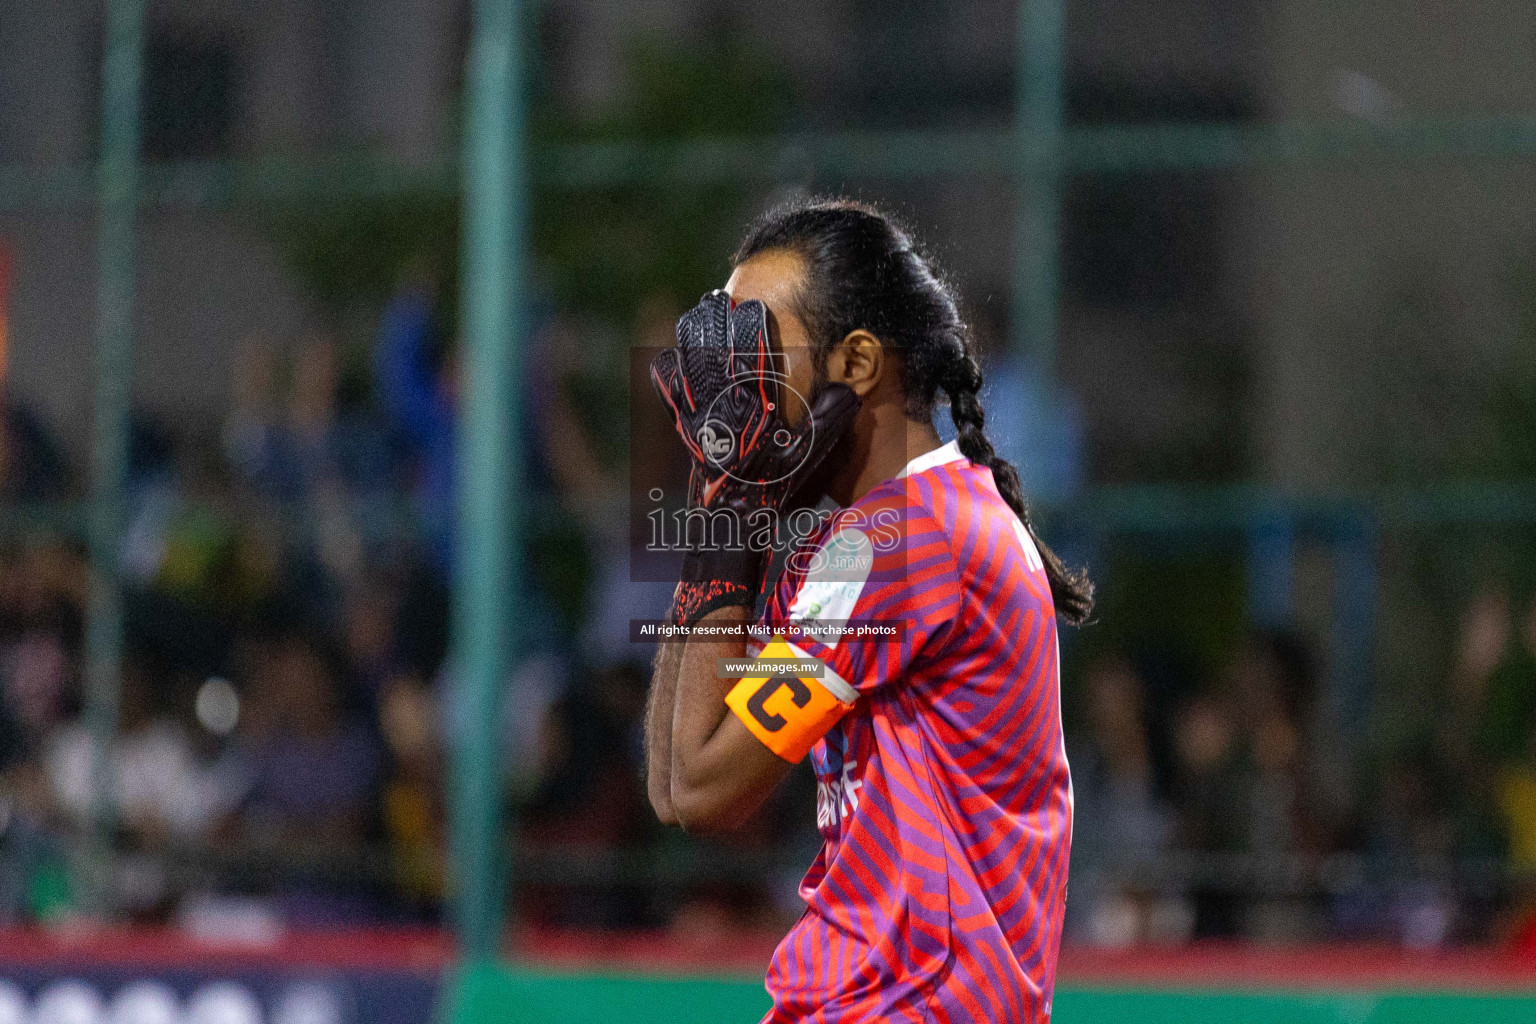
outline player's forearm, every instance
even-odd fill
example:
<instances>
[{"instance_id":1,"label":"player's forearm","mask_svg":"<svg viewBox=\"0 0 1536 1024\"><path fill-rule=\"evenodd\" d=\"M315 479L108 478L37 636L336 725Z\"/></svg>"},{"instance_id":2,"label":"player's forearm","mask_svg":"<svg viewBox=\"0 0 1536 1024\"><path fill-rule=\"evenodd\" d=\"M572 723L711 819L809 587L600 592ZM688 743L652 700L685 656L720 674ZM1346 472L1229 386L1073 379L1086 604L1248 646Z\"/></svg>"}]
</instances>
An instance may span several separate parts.
<instances>
[{"instance_id":1,"label":"player's forearm","mask_svg":"<svg viewBox=\"0 0 1536 1024\"><path fill-rule=\"evenodd\" d=\"M654 663L645 716L646 778L649 800L660 821L669 825L678 823L671 796L672 734L676 702L676 686L684 645L683 640L661 642Z\"/></svg>"},{"instance_id":2,"label":"player's forearm","mask_svg":"<svg viewBox=\"0 0 1536 1024\"><path fill-rule=\"evenodd\" d=\"M724 698L737 680L718 678L717 665L719 658L742 658L747 648L744 639L711 640L689 639L679 666L672 744L671 800L679 822L687 829L713 831L734 827L751 814L767 794L758 760L774 760L765 749L744 751L724 734L729 714ZM709 614L702 622L717 624L746 622L747 610L741 607L725 607Z\"/></svg>"}]
</instances>

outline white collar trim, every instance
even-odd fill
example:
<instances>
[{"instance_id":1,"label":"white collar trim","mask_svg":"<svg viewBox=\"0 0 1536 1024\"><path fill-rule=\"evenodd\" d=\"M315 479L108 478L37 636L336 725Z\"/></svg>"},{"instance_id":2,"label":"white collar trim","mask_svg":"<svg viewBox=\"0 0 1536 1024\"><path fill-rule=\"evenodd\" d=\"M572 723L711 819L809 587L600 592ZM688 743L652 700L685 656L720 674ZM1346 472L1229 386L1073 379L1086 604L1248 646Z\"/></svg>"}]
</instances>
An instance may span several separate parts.
<instances>
[{"instance_id":1,"label":"white collar trim","mask_svg":"<svg viewBox=\"0 0 1536 1024\"><path fill-rule=\"evenodd\" d=\"M958 439L915 458L908 463L898 476L898 479L912 476L938 466L961 460L966 457L959 450Z\"/></svg>"}]
</instances>

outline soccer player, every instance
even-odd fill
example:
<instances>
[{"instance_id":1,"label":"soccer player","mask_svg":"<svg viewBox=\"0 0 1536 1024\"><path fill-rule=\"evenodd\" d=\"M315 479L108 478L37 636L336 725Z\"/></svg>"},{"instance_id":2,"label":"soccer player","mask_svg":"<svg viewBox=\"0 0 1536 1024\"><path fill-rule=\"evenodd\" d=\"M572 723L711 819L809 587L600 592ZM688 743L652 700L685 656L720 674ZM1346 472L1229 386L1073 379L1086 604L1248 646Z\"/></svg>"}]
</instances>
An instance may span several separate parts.
<instances>
[{"instance_id":1,"label":"soccer player","mask_svg":"<svg viewBox=\"0 0 1536 1024\"><path fill-rule=\"evenodd\" d=\"M748 232L727 284L679 322L679 346L658 356L652 374L693 460L689 502L712 530L723 519L736 543L700 541L686 558L672 618L691 631L658 654L647 717L648 793L660 820L694 830L726 829L748 818L793 765L810 753L818 782L817 822L825 844L800 886L807 909L779 946L767 972L771 1022L940 1021L1041 1023L1049 1019L1067 878L1073 798L1060 727L1057 618L1079 624L1091 611L1092 585L1068 569L1033 535L1015 468L997 456L984 431L980 370L953 292L909 235L877 209L838 200L798 202L769 213ZM744 538L825 496L841 507L795 552L756 618L765 553ZM718 678L718 659L780 661L740 678ZM942 392L959 435L942 445L931 419ZM837 623L896 631L863 636L836 632ZM786 674L783 659L818 659L819 673L805 660ZM756 622L756 638L729 634Z\"/></svg>"}]
</instances>

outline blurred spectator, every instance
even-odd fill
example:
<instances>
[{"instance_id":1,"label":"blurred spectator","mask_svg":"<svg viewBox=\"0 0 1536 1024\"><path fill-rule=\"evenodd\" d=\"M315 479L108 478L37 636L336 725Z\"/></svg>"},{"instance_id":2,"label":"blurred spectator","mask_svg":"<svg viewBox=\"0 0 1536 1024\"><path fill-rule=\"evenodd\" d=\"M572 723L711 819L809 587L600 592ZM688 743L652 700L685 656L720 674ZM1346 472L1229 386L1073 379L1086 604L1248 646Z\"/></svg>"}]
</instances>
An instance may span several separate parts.
<instances>
[{"instance_id":1,"label":"blurred spectator","mask_svg":"<svg viewBox=\"0 0 1536 1024\"><path fill-rule=\"evenodd\" d=\"M288 354L291 363L287 388L279 388L281 352L264 337L251 338L237 355L232 384L232 407L225 424L224 441L226 454L239 477L264 498L280 502L317 501L327 492L369 494L387 488L392 481L391 458L382 431L362 409L342 409L342 358L333 336L314 331L301 339Z\"/></svg>"},{"instance_id":2,"label":"blurred spectator","mask_svg":"<svg viewBox=\"0 0 1536 1024\"><path fill-rule=\"evenodd\" d=\"M1248 852L1277 857L1296 852L1302 846L1303 814L1302 788L1306 783L1305 746L1302 732L1307 700L1305 670L1292 664L1302 660L1291 637L1274 634L1250 636L1226 669L1222 683L1232 722L1237 726L1238 751L1247 790L1239 846Z\"/></svg>"},{"instance_id":3,"label":"blurred spectator","mask_svg":"<svg viewBox=\"0 0 1536 1024\"><path fill-rule=\"evenodd\" d=\"M627 662L649 665L655 646L631 642L630 621L663 619L669 611L674 588L671 582L648 580L636 570L636 546L645 540L632 535L631 522L639 515L629 506L637 497L622 469L605 469L569 401L554 403L543 434L549 465L564 494L582 511L596 558L593 597L581 638L590 663L601 666ZM630 398L629 443L638 450L650 450L657 445L681 447L661 404L650 400L649 359L656 352L675 343L675 324L681 312L670 298L659 293L644 299L637 315L636 349L628 354L626 384ZM574 344L551 342L550 349L567 353L550 359L575 359Z\"/></svg>"},{"instance_id":4,"label":"blurred spectator","mask_svg":"<svg viewBox=\"0 0 1536 1024\"><path fill-rule=\"evenodd\" d=\"M1200 695L1183 706L1175 722L1173 747L1175 756L1174 791L1178 811L1180 847L1188 850L1208 853L1241 851L1245 820L1245 789L1235 725L1225 704L1209 695ZM1194 934L1201 937L1237 935L1239 928L1237 900L1232 886L1216 884L1197 887L1194 893Z\"/></svg>"},{"instance_id":5,"label":"blurred spectator","mask_svg":"<svg viewBox=\"0 0 1536 1024\"><path fill-rule=\"evenodd\" d=\"M115 906L136 917L164 913L175 895L161 854L179 854L193 844L206 842L219 819L234 808L239 795L238 780L201 761L181 724L168 712L148 666L135 658L124 663L116 737L106 755L107 807L115 826L119 855L112 874ZM46 766L54 807L70 826L70 835L82 836L92 820L96 778L94 742L82 719L54 732L46 749Z\"/></svg>"},{"instance_id":6,"label":"blurred spectator","mask_svg":"<svg viewBox=\"0 0 1536 1024\"><path fill-rule=\"evenodd\" d=\"M0 405L0 500L8 502L35 502L65 498L73 485L71 469L61 449L37 417L28 410L7 401Z\"/></svg>"},{"instance_id":7,"label":"blurred spectator","mask_svg":"<svg viewBox=\"0 0 1536 1024\"><path fill-rule=\"evenodd\" d=\"M370 711L380 705L380 692L401 666L396 630L400 601L397 590L376 572L360 579L344 594L340 628L346 658L348 691Z\"/></svg>"},{"instance_id":8,"label":"blurred spectator","mask_svg":"<svg viewBox=\"0 0 1536 1024\"><path fill-rule=\"evenodd\" d=\"M1365 930L1370 937L1380 937L1412 947L1439 947L1451 938L1461 913L1458 897L1448 876L1456 838L1446 793L1440 791L1432 759L1421 754L1398 759L1383 771L1370 819L1369 841L1375 863L1392 866L1379 883L1369 885L1380 901L1381 920Z\"/></svg>"},{"instance_id":9,"label":"blurred spectator","mask_svg":"<svg viewBox=\"0 0 1536 1024\"><path fill-rule=\"evenodd\" d=\"M1245 640L1223 672L1216 689L1188 702L1175 726L1176 792L1181 812L1183 842L1189 849L1246 856L1251 863L1277 866L1306 851L1316 852L1328 843L1329 830L1322 825L1307 755L1308 745L1304 730L1311 689L1309 661L1299 641L1286 634L1258 633ZM1234 879L1214 877L1195 891L1195 935L1202 936L1248 935L1275 940L1303 939L1315 926L1316 908L1278 892L1244 892Z\"/></svg>"},{"instance_id":10,"label":"blurred spectator","mask_svg":"<svg viewBox=\"0 0 1536 1024\"><path fill-rule=\"evenodd\" d=\"M237 794L233 785L199 763L185 730L166 710L146 666L136 659L125 662L119 701L119 719L116 739L108 754L109 801L118 826L134 837L136 847L159 846L205 839L219 817L233 808ZM50 781L59 807L82 828L91 812L94 764L91 737L81 720L53 733L47 754Z\"/></svg>"},{"instance_id":11,"label":"blurred spectator","mask_svg":"<svg viewBox=\"0 0 1536 1024\"><path fill-rule=\"evenodd\" d=\"M1536 601L1527 611L1521 622L1515 623L1514 605L1506 588L1491 585L1475 595L1462 616L1449 688L1451 699L1432 725L1433 762L1456 795L1450 804L1459 852L1483 855L1498 852L1502 840L1514 867L1536 866L1536 796L1531 793L1532 736L1536 724Z\"/></svg>"},{"instance_id":12,"label":"blurred spectator","mask_svg":"<svg viewBox=\"0 0 1536 1024\"><path fill-rule=\"evenodd\" d=\"M88 587L88 571L81 549L56 535L34 533L24 537L17 546L4 554L0 579L0 641L12 639L35 630L48 630L56 633L72 648L80 636Z\"/></svg>"},{"instance_id":13,"label":"blurred spectator","mask_svg":"<svg viewBox=\"0 0 1536 1024\"><path fill-rule=\"evenodd\" d=\"M0 554L0 768L40 752L52 730L60 726L78 702L76 654L81 639L82 617L88 580L85 564L78 551L56 539L34 535L18 549Z\"/></svg>"},{"instance_id":14,"label":"blurred spectator","mask_svg":"<svg viewBox=\"0 0 1536 1024\"><path fill-rule=\"evenodd\" d=\"M311 332L284 354L263 338L253 338L238 355L231 389L234 400L224 431L225 453L239 481L253 496L285 513L291 593L303 600L308 614L328 614L338 591L363 572L370 542L389 527L396 465L382 423L357 403L345 407L341 353L334 338L323 332ZM280 361L286 356L290 365L286 388L278 388Z\"/></svg>"},{"instance_id":15,"label":"blurred spectator","mask_svg":"<svg viewBox=\"0 0 1536 1024\"><path fill-rule=\"evenodd\" d=\"M238 476L251 481L261 480L265 474L269 451L277 444L280 416L276 377L278 352L272 340L262 335L252 335L236 350L231 371L230 406L225 418L222 439L225 456Z\"/></svg>"},{"instance_id":16,"label":"blurred spectator","mask_svg":"<svg viewBox=\"0 0 1536 1024\"><path fill-rule=\"evenodd\" d=\"M532 851L560 851L576 856L631 849L651 834L654 818L638 786L634 737L644 709L645 679L638 671L623 668L597 673L551 704L541 732L542 780L522 811L519 841ZM530 897L527 913L538 923L613 927L645 923L648 907L644 888L620 879L610 885L575 889L557 884L537 887Z\"/></svg>"},{"instance_id":17,"label":"blurred spectator","mask_svg":"<svg viewBox=\"0 0 1536 1024\"><path fill-rule=\"evenodd\" d=\"M0 923L28 914L34 919L51 920L69 914L71 902L64 830L45 754L79 706L77 655L88 575L77 549L54 538L32 535L16 547L0 548Z\"/></svg>"},{"instance_id":18,"label":"blurred spectator","mask_svg":"<svg viewBox=\"0 0 1536 1024\"><path fill-rule=\"evenodd\" d=\"M457 348L442 337L436 287L430 282L408 277L388 302L382 315L373 355L374 388L384 419L408 452L408 479L420 529L439 579L446 579L454 566L454 529L457 519L456 433L462 369ZM551 401L557 401L557 385L543 369L544 332L535 332L523 362L524 420L516 426L525 450L536 457L523 459L520 492L525 544L520 554L530 571L522 575L527 598L518 622L521 642L536 649L554 646L562 639L554 609L581 603L571 598L584 590L584 566L571 573L568 562L584 562L583 551L563 560L552 556L581 546L580 529L566 518L544 514L551 485L542 454L548 446L538 442ZM547 585L550 561L556 562L554 588ZM584 506L579 497L570 502L574 509Z\"/></svg>"},{"instance_id":19,"label":"blurred spectator","mask_svg":"<svg viewBox=\"0 0 1536 1024\"><path fill-rule=\"evenodd\" d=\"M1176 719L1174 741L1175 765L1175 798L1179 811L1181 844L1189 849L1213 851L1238 849L1242 844L1242 824L1246 816L1241 811L1236 730L1226 707L1212 696L1202 695L1186 703Z\"/></svg>"},{"instance_id":20,"label":"blurred spectator","mask_svg":"<svg viewBox=\"0 0 1536 1024\"><path fill-rule=\"evenodd\" d=\"M1489 674L1489 686L1499 709L1512 720L1495 727L1491 722L1485 734L1488 750L1503 754L1512 739L1506 739L1504 733L1523 732L1523 741L1517 753L1502 757L1497 777L1497 803L1507 838L1511 867L1524 871L1536 870L1536 601L1532 601L1517 628L1506 642L1506 649Z\"/></svg>"},{"instance_id":21,"label":"blurred spectator","mask_svg":"<svg viewBox=\"0 0 1536 1024\"><path fill-rule=\"evenodd\" d=\"M1482 714L1476 736L1477 750L1489 761L1496 764L1523 757L1528 746L1530 729L1536 721L1536 601L1531 605L1515 625L1513 609L1506 596L1502 600L1502 628L1497 631L1498 643L1490 636L1481 642L1487 645L1481 660L1469 651L1466 672L1481 676L1481 682L1472 684L1473 693L1480 689Z\"/></svg>"},{"instance_id":22,"label":"blurred spectator","mask_svg":"<svg viewBox=\"0 0 1536 1024\"><path fill-rule=\"evenodd\" d=\"M239 752L247 775L247 794L241 810L241 828L246 839L260 846L321 855L360 846L366 835L370 803L378 785L379 754L373 734L361 720L346 715L335 672L320 644L304 636L291 635L258 646L240 738Z\"/></svg>"},{"instance_id":23,"label":"blurred spectator","mask_svg":"<svg viewBox=\"0 0 1536 1024\"><path fill-rule=\"evenodd\" d=\"M1448 763L1468 773L1483 770L1497 757L1496 747L1503 745L1492 733L1497 731L1490 721L1485 728L1489 684L1495 672L1505 660L1511 637L1511 603L1507 590L1501 587L1488 587L1475 594L1461 616L1449 689L1452 699L1434 724L1435 743Z\"/></svg>"},{"instance_id":24,"label":"blurred spectator","mask_svg":"<svg viewBox=\"0 0 1536 1024\"><path fill-rule=\"evenodd\" d=\"M417 916L434 917L445 896L447 823L444 802L444 773L440 712L430 693L417 677L399 674L382 685L379 703L379 722L387 756L387 777L383 792L383 821L399 892L407 905Z\"/></svg>"},{"instance_id":25,"label":"blurred spectator","mask_svg":"<svg viewBox=\"0 0 1536 1024\"><path fill-rule=\"evenodd\" d=\"M31 748L50 737L65 718L68 702L75 697L75 666L66 649L62 638L56 631L36 630L23 635L6 648L4 670L6 707L23 749Z\"/></svg>"},{"instance_id":26,"label":"blurred spectator","mask_svg":"<svg viewBox=\"0 0 1536 1024\"><path fill-rule=\"evenodd\" d=\"M271 911L291 926L325 926L375 919L379 912L376 895L366 876L358 874L359 858L366 850L379 799L380 753L374 731L366 720L348 712L338 684L338 670L324 642L299 632L246 644L249 680L232 759L243 780L243 798L231 832L238 852L278 858L285 868L272 888Z\"/></svg>"},{"instance_id":27,"label":"blurred spectator","mask_svg":"<svg viewBox=\"0 0 1536 1024\"><path fill-rule=\"evenodd\" d=\"M1088 735L1067 745L1073 774L1074 808L1071 923L1074 935L1102 945L1124 945L1148 939L1172 924L1178 913L1163 905L1143 877L1167 847L1173 830L1169 812L1155 789L1145 712L1145 685L1130 662L1121 656L1095 661L1084 674Z\"/></svg>"},{"instance_id":28,"label":"blurred spectator","mask_svg":"<svg viewBox=\"0 0 1536 1024\"><path fill-rule=\"evenodd\" d=\"M457 355L450 346L436 344L432 290L421 284L407 283L391 298L383 313L373 357L375 390L387 422L408 445L413 461L411 484L418 512L438 564L445 572L452 564L451 532L455 507L455 409L459 385Z\"/></svg>"}]
</instances>

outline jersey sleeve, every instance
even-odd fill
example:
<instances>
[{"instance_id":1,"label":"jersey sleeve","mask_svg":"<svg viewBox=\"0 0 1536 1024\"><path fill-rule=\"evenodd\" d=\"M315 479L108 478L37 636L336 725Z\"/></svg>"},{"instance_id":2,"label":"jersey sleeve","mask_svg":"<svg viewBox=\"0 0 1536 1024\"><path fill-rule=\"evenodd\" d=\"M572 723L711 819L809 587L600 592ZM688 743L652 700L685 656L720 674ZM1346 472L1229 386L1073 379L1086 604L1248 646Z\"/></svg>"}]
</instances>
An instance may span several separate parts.
<instances>
[{"instance_id":1,"label":"jersey sleeve","mask_svg":"<svg viewBox=\"0 0 1536 1024\"><path fill-rule=\"evenodd\" d=\"M774 629L792 648L825 662L829 685L846 684L840 695L847 701L900 679L914 662L944 640L961 607L961 590L956 563L946 534L934 516L920 504L907 501L898 493L895 500L840 513L821 545L809 554L799 585L785 595Z\"/></svg>"}]
</instances>

